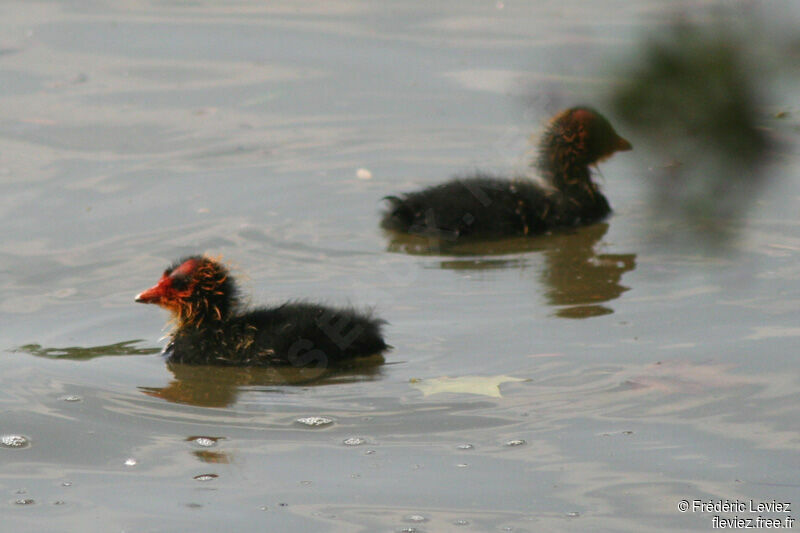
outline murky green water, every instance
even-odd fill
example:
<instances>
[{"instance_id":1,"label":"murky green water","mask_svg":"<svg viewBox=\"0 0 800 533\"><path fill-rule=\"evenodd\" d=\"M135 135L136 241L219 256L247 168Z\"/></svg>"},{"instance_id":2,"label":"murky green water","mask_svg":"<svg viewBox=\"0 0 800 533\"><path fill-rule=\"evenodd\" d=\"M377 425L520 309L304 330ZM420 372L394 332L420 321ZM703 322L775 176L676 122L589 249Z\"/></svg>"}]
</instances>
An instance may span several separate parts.
<instances>
[{"instance_id":1,"label":"murky green water","mask_svg":"<svg viewBox=\"0 0 800 533\"><path fill-rule=\"evenodd\" d=\"M527 139L555 109L604 94L613 81L601 75L603 58L632 52L636 36L664 20L662 3L619 4L482 2L401 3L380 9L367 3L287 4L130 1L104 4L8 2L0 6L0 291L0 434L25 436L28 443L0 447L0 515L8 531L577 531L710 530L714 513L678 511L680 500L800 501L799 411L800 230L796 104L780 130L787 141L773 170L776 177L726 251L711 253L662 238L689 231L679 221L660 226L647 205L647 169L665 163L641 152L622 153L602 165L603 187L616 211L608 222L564 234L430 254L425 241L393 240L378 229L379 198L479 167L508 172L524 163ZM132 301L173 259L195 251L221 255L232 264L253 302L276 303L293 297L372 307L389 322L386 358L322 376L289 370L212 369L166 365L157 355L165 314ZM316 427L296 421L309 416L331 419ZM357 179L359 168L369 169L372 179Z\"/></svg>"}]
</instances>

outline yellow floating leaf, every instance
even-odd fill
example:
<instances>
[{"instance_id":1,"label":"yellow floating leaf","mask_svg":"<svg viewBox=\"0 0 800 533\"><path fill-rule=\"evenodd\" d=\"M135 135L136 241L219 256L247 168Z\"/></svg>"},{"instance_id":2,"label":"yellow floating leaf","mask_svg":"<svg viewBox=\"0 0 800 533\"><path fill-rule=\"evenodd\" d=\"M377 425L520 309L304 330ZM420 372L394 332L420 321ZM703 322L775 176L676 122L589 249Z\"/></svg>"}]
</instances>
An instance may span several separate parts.
<instances>
[{"instance_id":1,"label":"yellow floating leaf","mask_svg":"<svg viewBox=\"0 0 800 533\"><path fill-rule=\"evenodd\" d=\"M419 390L426 396L441 393L455 393L474 394L501 398L500 387L501 383L510 382L528 381L527 379L517 378L500 374L499 376L468 376L452 378L446 376L412 382L411 385Z\"/></svg>"}]
</instances>

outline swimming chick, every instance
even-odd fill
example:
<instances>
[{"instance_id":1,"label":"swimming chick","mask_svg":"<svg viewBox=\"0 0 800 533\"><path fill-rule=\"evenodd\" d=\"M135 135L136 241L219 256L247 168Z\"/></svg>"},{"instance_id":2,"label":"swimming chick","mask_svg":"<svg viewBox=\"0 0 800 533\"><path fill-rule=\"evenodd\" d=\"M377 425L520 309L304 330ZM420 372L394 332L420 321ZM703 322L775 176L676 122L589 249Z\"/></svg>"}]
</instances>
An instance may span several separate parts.
<instances>
[{"instance_id":1,"label":"swimming chick","mask_svg":"<svg viewBox=\"0 0 800 533\"><path fill-rule=\"evenodd\" d=\"M611 210L608 202L592 178L590 167L619 151L632 150L632 145L616 133L608 120L590 107L574 107L561 112L552 118L538 146L538 158L533 164L543 179L544 186L526 178L503 179L484 173L456 179L418 191L384 198L389 201L389 209L384 213L381 226L388 230L429 236L452 241L460 241L472 238L490 238L533 235L559 228L594 223L606 217Z\"/></svg>"},{"instance_id":2,"label":"swimming chick","mask_svg":"<svg viewBox=\"0 0 800 533\"><path fill-rule=\"evenodd\" d=\"M378 354L388 348L381 333L383 321L351 309L338 309L311 303L291 302L275 307L263 307L247 310L240 304L236 284L227 268L211 258L197 255L181 259L165 270L157 284L136 296L136 302L157 304L171 312L175 323L170 342L164 352L170 362L246 366L292 365L321 367L347 359Z\"/></svg>"}]
</instances>

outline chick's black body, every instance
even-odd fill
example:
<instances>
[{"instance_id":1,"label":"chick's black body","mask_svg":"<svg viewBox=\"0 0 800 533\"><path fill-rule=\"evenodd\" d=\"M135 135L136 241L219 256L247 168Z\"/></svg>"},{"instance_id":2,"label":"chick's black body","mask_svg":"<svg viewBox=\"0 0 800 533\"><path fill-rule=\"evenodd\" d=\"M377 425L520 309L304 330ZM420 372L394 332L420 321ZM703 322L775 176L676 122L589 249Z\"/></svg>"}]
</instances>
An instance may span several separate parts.
<instances>
[{"instance_id":1,"label":"chick's black body","mask_svg":"<svg viewBox=\"0 0 800 533\"><path fill-rule=\"evenodd\" d=\"M171 362L247 366L286 365L324 367L346 359L377 354L388 348L381 334L382 321L350 309L337 309L310 303L292 302L273 308L258 308L246 311L238 304L237 290L233 280L225 267L207 257L196 256L183 259L168 269L157 285L137 297L137 301L158 304L172 311L177 323L165 352Z\"/></svg>"},{"instance_id":2,"label":"chick's black body","mask_svg":"<svg viewBox=\"0 0 800 533\"><path fill-rule=\"evenodd\" d=\"M542 233L555 228L588 224L602 219L610 213L609 203L599 191L585 191L577 190L568 195L522 178L508 180L484 174L457 179L416 192L408 193L401 198L387 197L391 205L382 222L385 229L440 238L444 240L455 240L473 237L522 236Z\"/></svg>"},{"instance_id":3,"label":"chick's black body","mask_svg":"<svg viewBox=\"0 0 800 533\"><path fill-rule=\"evenodd\" d=\"M183 327L176 330L165 352L171 362L261 366L271 365L324 366L344 359L380 353L387 348L380 331L382 322L352 310L340 310L307 303L288 303L276 308L260 308L202 327Z\"/></svg>"},{"instance_id":4,"label":"chick's black body","mask_svg":"<svg viewBox=\"0 0 800 533\"><path fill-rule=\"evenodd\" d=\"M540 184L523 177L508 180L480 173L402 195L386 197L390 204L382 219L382 227L389 230L431 236L447 240L459 240L472 237L522 236L542 233L552 229L592 223L601 220L611 212L609 203L592 180L589 166L621 150L629 150L632 146L617 134L605 118L590 108L577 107L564 111L553 118L539 145L539 157L535 165L545 183Z\"/></svg>"}]
</instances>

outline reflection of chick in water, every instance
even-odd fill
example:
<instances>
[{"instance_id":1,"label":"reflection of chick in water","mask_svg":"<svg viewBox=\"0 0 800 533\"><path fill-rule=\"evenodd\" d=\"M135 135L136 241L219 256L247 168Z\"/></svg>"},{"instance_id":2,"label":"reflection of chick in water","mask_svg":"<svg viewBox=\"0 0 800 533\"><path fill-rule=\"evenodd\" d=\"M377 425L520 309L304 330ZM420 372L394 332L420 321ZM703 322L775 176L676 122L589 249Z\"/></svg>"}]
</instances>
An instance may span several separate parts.
<instances>
[{"instance_id":1,"label":"reflection of chick in water","mask_svg":"<svg viewBox=\"0 0 800 533\"><path fill-rule=\"evenodd\" d=\"M541 252L546 260L541 277L548 303L554 306L563 306L556 311L556 315L567 318L585 318L613 313L610 308L598 304L616 299L629 288L619 284L623 274L635 268L635 254L597 254L595 248L610 227L605 222L535 238L516 239L461 245L450 250L454 258L440 262L440 268L452 270L486 270L524 267L527 261L519 256L507 256L524 252ZM421 253L422 248L416 248L415 253Z\"/></svg>"},{"instance_id":2,"label":"reflection of chick in water","mask_svg":"<svg viewBox=\"0 0 800 533\"><path fill-rule=\"evenodd\" d=\"M565 306L556 311L556 315L567 318L584 318L613 313L612 309L599 304L613 300L629 289L620 283L623 274L635 268L635 254L597 254L594 248L608 230L608 224L603 223L578 229L575 233L551 235L543 252L546 258L546 266L543 271L542 280L546 287L546 294L549 304L557 306Z\"/></svg>"},{"instance_id":3,"label":"reflection of chick in water","mask_svg":"<svg viewBox=\"0 0 800 533\"><path fill-rule=\"evenodd\" d=\"M329 384L371 380L380 378L380 366L384 360L382 356L372 356L350 364L321 369L302 367L225 367L176 363L167 362L167 367L175 378L166 386L161 388L151 387L139 388L146 394L175 403L187 404L205 407L223 407L231 405L236 402L240 389L247 387L275 387L291 385L313 386Z\"/></svg>"}]
</instances>

